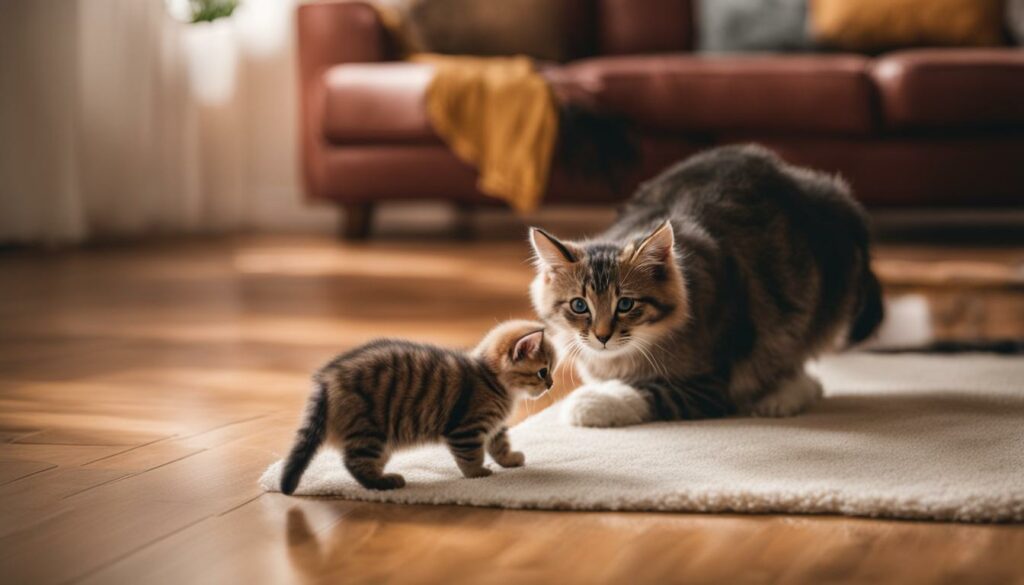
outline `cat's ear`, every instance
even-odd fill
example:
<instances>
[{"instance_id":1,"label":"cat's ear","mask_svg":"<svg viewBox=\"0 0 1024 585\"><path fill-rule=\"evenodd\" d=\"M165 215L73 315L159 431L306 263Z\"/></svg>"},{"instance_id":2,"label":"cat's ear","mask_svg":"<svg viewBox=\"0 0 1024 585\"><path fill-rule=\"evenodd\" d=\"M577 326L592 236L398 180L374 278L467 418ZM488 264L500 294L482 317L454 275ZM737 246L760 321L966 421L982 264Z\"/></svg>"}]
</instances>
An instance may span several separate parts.
<instances>
[{"instance_id":1,"label":"cat's ear","mask_svg":"<svg viewBox=\"0 0 1024 585\"><path fill-rule=\"evenodd\" d=\"M672 259L674 252L674 234L670 220L666 220L638 245L633 255L633 261L639 264L664 264Z\"/></svg>"},{"instance_id":2,"label":"cat's ear","mask_svg":"<svg viewBox=\"0 0 1024 585\"><path fill-rule=\"evenodd\" d=\"M543 342L544 330L539 330L524 336L517 340L513 348L511 355L513 362L517 362L528 357L534 356L540 349Z\"/></svg>"},{"instance_id":3,"label":"cat's ear","mask_svg":"<svg viewBox=\"0 0 1024 585\"><path fill-rule=\"evenodd\" d=\"M529 233L530 241L537 260L540 265L551 268L563 267L576 262L579 258L579 251L571 244L564 243L542 229L535 227L531 227Z\"/></svg>"}]
</instances>

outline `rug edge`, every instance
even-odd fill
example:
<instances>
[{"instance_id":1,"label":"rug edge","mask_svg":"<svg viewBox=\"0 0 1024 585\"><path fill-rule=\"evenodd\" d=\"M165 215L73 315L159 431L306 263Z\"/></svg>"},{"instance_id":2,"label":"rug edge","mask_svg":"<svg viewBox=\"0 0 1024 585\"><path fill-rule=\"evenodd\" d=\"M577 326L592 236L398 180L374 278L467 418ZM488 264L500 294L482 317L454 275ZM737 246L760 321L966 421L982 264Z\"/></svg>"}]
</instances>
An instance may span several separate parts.
<instances>
[{"instance_id":1,"label":"rug edge","mask_svg":"<svg viewBox=\"0 0 1024 585\"><path fill-rule=\"evenodd\" d=\"M749 494L722 492L698 498L679 493L657 500L624 500L608 502L589 501L584 499L546 498L531 502L499 501L483 498L464 498L444 496L424 497L403 494L401 490L382 492L359 489L346 489L309 492L300 486L294 496L308 498L320 498L409 505L453 505L483 508L529 510L676 513L815 515L834 515L874 519L909 520L986 524L1024 522L1024 495L1003 499L975 500L969 509L954 505L921 505L918 501L889 498L883 509L879 511L878 498L852 498L826 490L814 491L796 496L750 501ZM281 493L278 485L283 459L269 465L258 480L260 487L268 493Z\"/></svg>"}]
</instances>

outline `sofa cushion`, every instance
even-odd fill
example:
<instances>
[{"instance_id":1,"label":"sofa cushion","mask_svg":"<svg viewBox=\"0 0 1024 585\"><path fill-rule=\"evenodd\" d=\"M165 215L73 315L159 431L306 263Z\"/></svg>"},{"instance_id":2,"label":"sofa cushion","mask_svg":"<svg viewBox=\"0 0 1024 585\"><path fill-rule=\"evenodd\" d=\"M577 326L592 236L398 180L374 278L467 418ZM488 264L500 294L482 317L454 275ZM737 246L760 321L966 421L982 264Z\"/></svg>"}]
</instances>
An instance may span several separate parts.
<instances>
[{"instance_id":1,"label":"sofa cushion","mask_svg":"<svg viewBox=\"0 0 1024 585\"><path fill-rule=\"evenodd\" d=\"M815 41L822 45L841 50L870 52L903 47L928 46L990 46L1003 44L1004 0L813 0L810 9L810 28Z\"/></svg>"},{"instance_id":2,"label":"sofa cushion","mask_svg":"<svg viewBox=\"0 0 1024 585\"><path fill-rule=\"evenodd\" d=\"M807 28L807 0L701 0L697 3L698 27L697 38L701 52L724 53L763 51L797 51L812 48Z\"/></svg>"},{"instance_id":3,"label":"sofa cushion","mask_svg":"<svg viewBox=\"0 0 1024 585\"><path fill-rule=\"evenodd\" d=\"M581 61L568 66L561 73L592 93L595 102L609 113L620 115L643 127L665 131L711 132L734 130L755 130L776 132L863 134L870 133L874 126L872 81L868 73L869 61L863 57L850 55L828 56L777 56L707 57L687 55L604 57Z\"/></svg>"},{"instance_id":4,"label":"sofa cushion","mask_svg":"<svg viewBox=\"0 0 1024 585\"><path fill-rule=\"evenodd\" d=\"M746 136L736 138L745 141L756 140L791 163L839 174L849 182L858 200L870 207L905 207L952 206L969 207L994 206L1019 208L1024 203L1019 186L1024 183L1024 133L948 136L939 135L871 138L860 140L848 140L828 137Z\"/></svg>"},{"instance_id":5,"label":"sofa cushion","mask_svg":"<svg viewBox=\"0 0 1024 585\"><path fill-rule=\"evenodd\" d=\"M385 63L349 63L332 67L323 74L323 134L328 141L337 144L434 142L438 140L429 123L424 105L424 97L433 74L433 66L421 63L389 62Z\"/></svg>"},{"instance_id":6,"label":"sofa cushion","mask_svg":"<svg viewBox=\"0 0 1024 585\"><path fill-rule=\"evenodd\" d=\"M484 195L477 189L478 175L472 166L461 160L444 145L414 145L384 144L369 146L354 145L332 149L324 164L325 182L324 197L341 201L418 200L428 199L469 201L505 205L500 199ZM642 162L614 189L601 178L583 176L556 167L552 169L546 201L572 203L607 203L621 201L623 194L631 192L640 182L651 178L672 164L699 151L703 145L691 143L684 140L659 137L642 136L637 140Z\"/></svg>"},{"instance_id":7,"label":"sofa cushion","mask_svg":"<svg viewBox=\"0 0 1024 585\"><path fill-rule=\"evenodd\" d=\"M889 54L875 62L872 72L880 91L884 122L891 128L969 128L1024 126L1024 51L1017 49L921 49Z\"/></svg>"},{"instance_id":8,"label":"sofa cushion","mask_svg":"<svg viewBox=\"0 0 1024 585\"><path fill-rule=\"evenodd\" d=\"M597 32L597 48L599 54L610 55L643 54L688 51L694 46L693 32L694 5L690 0L596 0Z\"/></svg>"}]
</instances>

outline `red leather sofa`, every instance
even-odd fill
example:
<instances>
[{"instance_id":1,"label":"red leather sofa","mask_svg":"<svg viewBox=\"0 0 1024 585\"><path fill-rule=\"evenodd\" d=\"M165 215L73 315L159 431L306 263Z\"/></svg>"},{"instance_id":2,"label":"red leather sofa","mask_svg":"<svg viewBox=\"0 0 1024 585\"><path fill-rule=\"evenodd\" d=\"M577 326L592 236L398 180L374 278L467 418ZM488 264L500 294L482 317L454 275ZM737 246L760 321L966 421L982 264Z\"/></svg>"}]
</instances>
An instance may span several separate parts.
<instances>
[{"instance_id":1,"label":"red leather sofa","mask_svg":"<svg viewBox=\"0 0 1024 585\"><path fill-rule=\"evenodd\" d=\"M843 174L866 206L1014 207L1024 203L1024 49L1017 47L982 49L912 49L872 56L828 53L709 56L695 53L691 0L569 0L567 31L576 59L543 68L560 96L581 96L604 112L625 118L640 134L641 164L624 190L614 193L606 182L570 176L555 168L545 199L549 203L612 202L627 197L633 186L684 156L713 145L752 141L764 144L792 162ZM424 93L433 73L429 66L398 61L394 43L372 7L356 0L301 4L297 15L301 89L302 162L308 199L340 203L346 210L346 235L366 236L374 204L387 201L433 199L475 204L494 201L475 190L475 170L457 159L431 129L424 108Z\"/></svg>"}]
</instances>

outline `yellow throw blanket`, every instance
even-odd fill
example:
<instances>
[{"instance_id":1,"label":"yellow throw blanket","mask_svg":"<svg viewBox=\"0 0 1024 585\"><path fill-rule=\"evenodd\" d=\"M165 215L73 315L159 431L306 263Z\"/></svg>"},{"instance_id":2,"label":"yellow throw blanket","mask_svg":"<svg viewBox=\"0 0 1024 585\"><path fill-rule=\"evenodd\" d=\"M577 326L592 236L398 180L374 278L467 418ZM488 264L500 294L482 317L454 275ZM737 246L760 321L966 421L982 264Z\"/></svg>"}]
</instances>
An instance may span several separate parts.
<instances>
[{"instance_id":1,"label":"yellow throw blanket","mask_svg":"<svg viewBox=\"0 0 1024 585\"><path fill-rule=\"evenodd\" d=\"M558 119L554 99L546 81L535 69L532 60L523 56L490 58L421 54L412 56L413 61L429 63L437 68L426 97L427 113L434 128L460 158L476 167L479 173L478 188L484 193L505 200L518 212L529 212L537 207L546 188L558 129Z\"/></svg>"},{"instance_id":2,"label":"yellow throw blanket","mask_svg":"<svg viewBox=\"0 0 1024 585\"><path fill-rule=\"evenodd\" d=\"M409 60L434 65L436 72L426 94L426 109L432 126L459 158L476 167L479 174L477 187L484 193L506 201L516 210L523 213L536 209L546 188L558 130L558 119L555 100L546 81L535 69L533 61L526 56L504 57L454 56L426 53L421 42L411 30L401 11L385 6L374 4L383 25L388 31L400 52Z\"/></svg>"}]
</instances>

